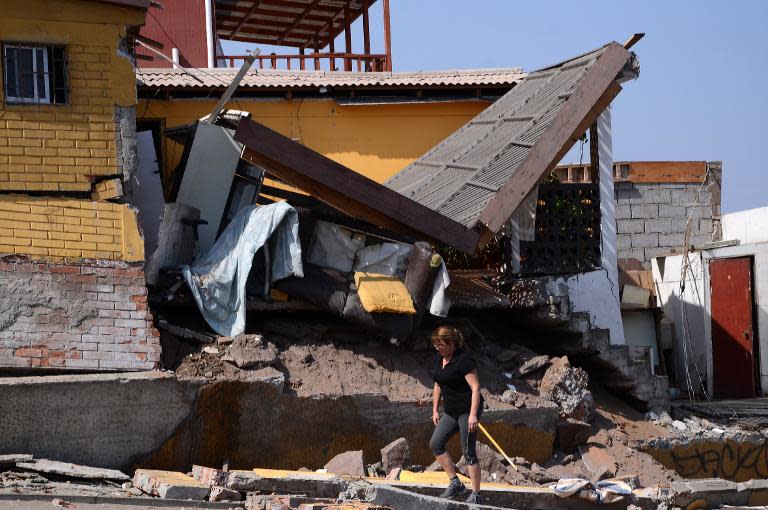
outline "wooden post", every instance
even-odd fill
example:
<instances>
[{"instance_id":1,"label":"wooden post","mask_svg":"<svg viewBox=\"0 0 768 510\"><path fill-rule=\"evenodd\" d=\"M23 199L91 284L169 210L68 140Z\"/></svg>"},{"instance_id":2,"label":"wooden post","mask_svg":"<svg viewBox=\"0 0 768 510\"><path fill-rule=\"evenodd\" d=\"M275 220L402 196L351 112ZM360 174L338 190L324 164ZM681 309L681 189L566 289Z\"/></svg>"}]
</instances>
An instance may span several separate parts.
<instances>
[{"instance_id":1,"label":"wooden post","mask_svg":"<svg viewBox=\"0 0 768 510\"><path fill-rule=\"evenodd\" d=\"M305 70L305 61L304 57L305 53L304 47L300 47L299 50L299 54L301 55L300 60L300 70Z\"/></svg>"},{"instance_id":2,"label":"wooden post","mask_svg":"<svg viewBox=\"0 0 768 510\"><path fill-rule=\"evenodd\" d=\"M352 71L352 62L350 56L352 52L351 25L350 19L351 19L349 6L345 4L344 11L344 20L345 42L345 48L344 69L346 71Z\"/></svg>"},{"instance_id":3,"label":"wooden post","mask_svg":"<svg viewBox=\"0 0 768 510\"><path fill-rule=\"evenodd\" d=\"M364 46L364 52L366 56L365 63L365 71L371 71L371 63L368 57L371 53L370 42L369 19L369 0L363 0L362 4L363 12L363 24Z\"/></svg>"},{"instance_id":4,"label":"wooden post","mask_svg":"<svg viewBox=\"0 0 768 510\"><path fill-rule=\"evenodd\" d=\"M335 24L333 20L329 24L329 50L332 55L335 53L335 39L334 26ZM330 61L330 71L335 71L335 57L331 56Z\"/></svg>"},{"instance_id":5,"label":"wooden post","mask_svg":"<svg viewBox=\"0 0 768 510\"><path fill-rule=\"evenodd\" d=\"M317 35L315 35L314 42L314 51L315 55L314 60L314 64L315 70L319 70L320 68L319 49L320 51Z\"/></svg>"},{"instance_id":6,"label":"wooden post","mask_svg":"<svg viewBox=\"0 0 768 510\"><path fill-rule=\"evenodd\" d=\"M589 133L590 165L584 180L592 183L599 184L599 177L600 179L599 169L598 133L597 121L590 126Z\"/></svg>"},{"instance_id":7,"label":"wooden post","mask_svg":"<svg viewBox=\"0 0 768 510\"><path fill-rule=\"evenodd\" d=\"M390 15L390 9L389 0L384 0L383 8L384 10L384 29L385 49L386 59L385 70L391 72L392 70L391 36Z\"/></svg>"}]
</instances>

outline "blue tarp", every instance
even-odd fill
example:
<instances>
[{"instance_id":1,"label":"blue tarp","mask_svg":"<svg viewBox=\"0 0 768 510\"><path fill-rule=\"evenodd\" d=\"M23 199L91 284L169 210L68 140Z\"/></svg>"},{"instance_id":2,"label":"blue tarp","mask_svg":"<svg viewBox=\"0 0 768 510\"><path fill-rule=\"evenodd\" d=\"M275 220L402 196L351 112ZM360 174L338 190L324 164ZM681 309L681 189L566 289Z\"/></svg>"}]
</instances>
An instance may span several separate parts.
<instances>
[{"instance_id":1,"label":"blue tarp","mask_svg":"<svg viewBox=\"0 0 768 510\"><path fill-rule=\"evenodd\" d=\"M235 216L208 253L203 256L191 266L182 266L182 273L204 317L213 330L223 336L233 336L243 333L245 328L245 291L246 283L256 252L267 244L267 276L272 282L291 276L303 277L300 242L298 235L298 212L284 201L264 206L247 206Z\"/></svg>"}]
</instances>

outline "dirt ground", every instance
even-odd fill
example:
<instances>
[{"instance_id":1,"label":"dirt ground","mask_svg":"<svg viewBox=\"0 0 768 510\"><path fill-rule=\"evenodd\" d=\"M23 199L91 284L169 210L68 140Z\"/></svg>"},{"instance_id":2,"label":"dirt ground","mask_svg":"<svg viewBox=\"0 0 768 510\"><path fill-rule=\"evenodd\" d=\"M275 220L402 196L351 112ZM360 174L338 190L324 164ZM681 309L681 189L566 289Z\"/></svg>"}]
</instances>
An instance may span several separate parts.
<instances>
[{"instance_id":1,"label":"dirt ground","mask_svg":"<svg viewBox=\"0 0 768 510\"><path fill-rule=\"evenodd\" d=\"M229 354L232 339L224 339L224 344L210 344L206 353L199 347L193 352L181 357L175 370L180 377L206 377L217 379L247 380L268 369L283 376L286 389L301 397L336 396L360 394L382 395L393 401L431 403L433 382L429 371L437 355L424 339L406 349L394 346L342 329L320 326L316 322L270 321L267 326L251 333L260 335L258 342L266 348L276 347L277 355L264 366L241 370ZM586 441L604 446L606 452L616 460L616 476L633 478L641 486L666 485L679 477L636 448L641 441L668 436L669 429L651 421L618 398L597 387L591 387L597 409L591 420L591 437ZM468 345L475 355L486 404L491 409L511 409L523 407L552 406L552 401L538 390L547 365L526 375L518 374L519 365L537 355L521 346L496 346L477 341ZM558 451L543 465L529 464L522 459L518 472L507 466L506 472L495 475L515 484L547 484L560 478L577 477L591 479L595 477L586 467L577 450L570 455ZM499 462L506 464L498 455Z\"/></svg>"}]
</instances>

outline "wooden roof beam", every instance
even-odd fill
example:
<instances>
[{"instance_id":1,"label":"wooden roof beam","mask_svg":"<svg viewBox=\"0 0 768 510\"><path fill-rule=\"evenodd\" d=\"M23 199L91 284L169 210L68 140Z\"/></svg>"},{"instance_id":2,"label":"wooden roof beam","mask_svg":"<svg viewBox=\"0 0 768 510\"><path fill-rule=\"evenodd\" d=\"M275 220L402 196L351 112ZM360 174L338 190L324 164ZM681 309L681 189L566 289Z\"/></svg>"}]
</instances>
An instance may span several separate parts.
<instances>
[{"instance_id":1,"label":"wooden roof beam","mask_svg":"<svg viewBox=\"0 0 768 510\"><path fill-rule=\"evenodd\" d=\"M261 0L254 0L250 8L247 13L245 13L241 20L234 29L230 32L230 37L236 37L239 31L250 19L255 10L260 6Z\"/></svg>"},{"instance_id":2,"label":"wooden roof beam","mask_svg":"<svg viewBox=\"0 0 768 510\"><path fill-rule=\"evenodd\" d=\"M262 125L248 119L242 119L235 134L235 140L246 145L243 158L266 169L268 173L308 193L332 207L352 217L401 234L413 240L428 240L437 241L468 253L473 253L479 239L479 234L455 221L404 196Z\"/></svg>"},{"instance_id":3,"label":"wooden roof beam","mask_svg":"<svg viewBox=\"0 0 768 510\"><path fill-rule=\"evenodd\" d=\"M280 45L285 38L296 26L300 24L311 11L319 4L320 0L313 0L311 4L308 5L298 18L295 19L294 22L289 25L285 31L283 36L279 38L276 44Z\"/></svg>"}]
</instances>

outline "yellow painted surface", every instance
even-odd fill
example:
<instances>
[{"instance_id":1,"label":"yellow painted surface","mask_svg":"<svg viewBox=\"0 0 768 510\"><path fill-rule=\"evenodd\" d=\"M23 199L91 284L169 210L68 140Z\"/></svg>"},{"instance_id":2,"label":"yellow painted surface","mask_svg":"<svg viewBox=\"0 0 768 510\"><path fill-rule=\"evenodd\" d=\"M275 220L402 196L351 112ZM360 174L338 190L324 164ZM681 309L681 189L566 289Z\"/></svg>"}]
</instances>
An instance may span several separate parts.
<instances>
[{"instance_id":1,"label":"yellow painted surface","mask_svg":"<svg viewBox=\"0 0 768 510\"><path fill-rule=\"evenodd\" d=\"M150 478L153 486L164 484L176 486L192 487L206 489L210 487L201 483L184 473L172 471L156 470L140 469L134 474L134 479L137 479L143 476Z\"/></svg>"},{"instance_id":2,"label":"yellow painted surface","mask_svg":"<svg viewBox=\"0 0 768 510\"><path fill-rule=\"evenodd\" d=\"M400 474L400 480L391 480L384 478L365 477L363 479L371 483L379 484L408 486L409 485L432 486L445 486L448 482L445 472L423 472L419 473L403 470ZM260 468L256 468L252 471L263 478L327 479L338 476L332 473L322 473L310 471L300 471ZM536 486L517 486L505 483L489 482L482 482L481 489L487 490L518 490L522 489L528 492L553 493L552 489ZM470 480L462 474L456 473L462 482L469 484Z\"/></svg>"},{"instance_id":3,"label":"yellow painted surface","mask_svg":"<svg viewBox=\"0 0 768 510\"><path fill-rule=\"evenodd\" d=\"M129 60L118 54L118 43L125 33L125 26L143 24L145 14L141 11L75 0L4 0L0 21L0 41L36 44L66 45L70 93L69 102L63 105L6 104L0 86L0 191L91 191L91 176L120 174L116 153L116 124L114 118L114 105L131 106L136 104L135 75Z\"/></svg>"},{"instance_id":4,"label":"yellow painted surface","mask_svg":"<svg viewBox=\"0 0 768 510\"><path fill-rule=\"evenodd\" d=\"M10 194L0 196L0 254L24 254L36 259L59 261L67 259L89 258L134 261L143 260L143 241L139 233L135 211L125 204L117 204L106 202L95 202L68 198L36 197Z\"/></svg>"},{"instance_id":5,"label":"yellow painted surface","mask_svg":"<svg viewBox=\"0 0 768 510\"><path fill-rule=\"evenodd\" d=\"M411 296L402 281L395 277L363 272L354 272L354 279L360 301L365 311L372 313L393 313L413 315L416 313Z\"/></svg>"},{"instance_id":6,"label":"yellow painted surface","mask_svg":"<svg viewBox=\"0 0 768 510\"><path fill-rule=\"evenodd\" d=\"M122 250L121 259L130 262L144 260L144 242L139 230L137 218L137 210L124 204L119 207L119 210L121 215L122 235L121 239L122 243Z\"/></svg>"},{"instance_id":7,"label":"yellow painted surface","mask_svg":"<svg viewBox=\"0 0 768 510\"><path fill-rule=\"evenodd\" d=\"M299 100L251 101L241 100L230 102L228 107L250 111L253 119L282 134L298 141L321 154L381 183L417 158L475 116L491 103L484 101L466 101L377 105L340 105L332 100ZM188 123L209 114L217 101L211 100L141 100L137 108L137 118L162 120L168 128ZM162 156L166 173L174 168L181 157L182 147L168 139Z\"/></svg>"}]
</instances>

